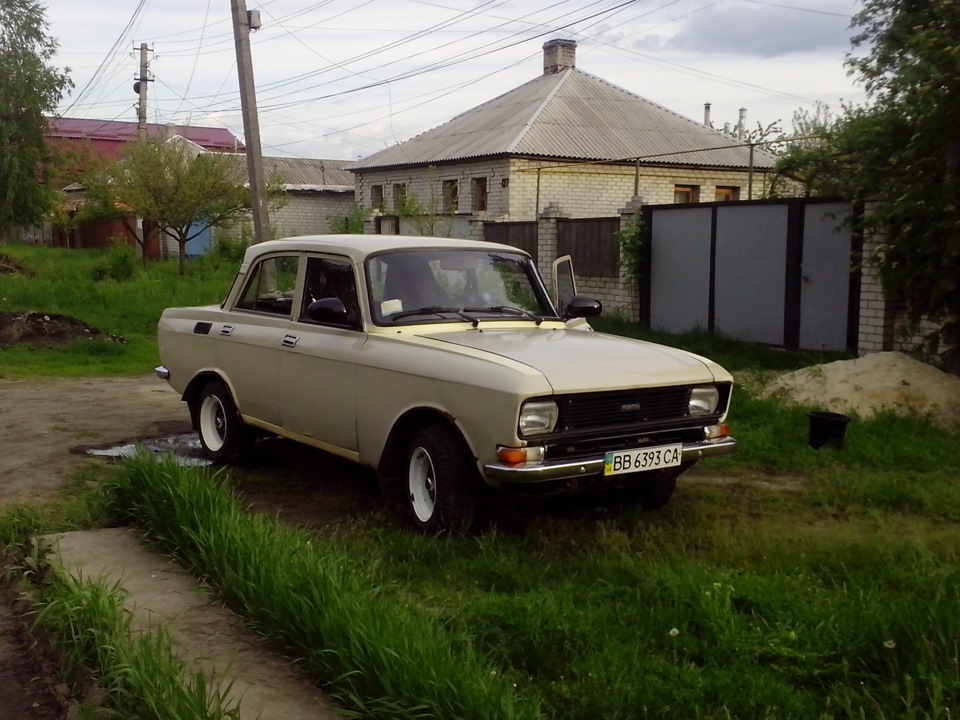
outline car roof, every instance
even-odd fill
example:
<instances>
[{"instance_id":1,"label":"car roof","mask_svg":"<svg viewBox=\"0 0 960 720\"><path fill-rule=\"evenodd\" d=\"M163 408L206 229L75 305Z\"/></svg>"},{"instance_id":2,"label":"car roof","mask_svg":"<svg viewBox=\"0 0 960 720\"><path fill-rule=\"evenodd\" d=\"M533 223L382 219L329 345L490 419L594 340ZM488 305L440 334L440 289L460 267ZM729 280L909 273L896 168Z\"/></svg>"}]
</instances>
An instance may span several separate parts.
<instances>
[{"instance_id":1,"label":"car roof","mask_svg":"<svg viewBox=\"0 0 960 720\"><path fill-rule=\"evenodd\" d=\"M261 254L273 252L321 252L349 256L354 262L361 262L368 256L388 251L426 249L468 249L506 251L526 253L518 248L504 244L481 241L423 236L364 234L330 234L293 237L267 241L247 247L244 259L245 266Z\"/></svg>"}]
</instances>

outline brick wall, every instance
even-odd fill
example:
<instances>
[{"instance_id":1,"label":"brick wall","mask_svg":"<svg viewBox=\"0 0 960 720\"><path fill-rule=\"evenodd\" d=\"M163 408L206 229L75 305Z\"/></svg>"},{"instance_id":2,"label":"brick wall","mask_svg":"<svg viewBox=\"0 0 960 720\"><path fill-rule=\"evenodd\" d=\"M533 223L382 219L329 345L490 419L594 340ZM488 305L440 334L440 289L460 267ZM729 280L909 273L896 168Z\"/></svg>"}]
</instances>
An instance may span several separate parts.
<instances>
[{"instance_id":1,"label":"brick wall","mask_svg":"<svg viewBox=\"0 0 960 720\"><path fill-rule=\"evenodd\" d=\"M329 220L330 216L347 216L354 202L354 194L341 192L321 192L319 193L291 193L287 205L272 213L270 218L271 232L277 237L331 233Z\"/></svg>"},{"instance_id":2,"label":"brick wall","mask_svg":"<svg viewBox=\"0 0 960 720\"><path fill-rule=\"evenodd\" d=\"M509 186L509 216L511 220L533 220L538 205L541 210L552 203L560 206L570 218L613 216L634 196L635 167L627 165L593 164L568 164L538 160L512 159ZM713 202L717 186L739 188L739 199L748 199L748 173L744 171L685 168L662 168L641 166L638 184L638 194L648 204L673 203L675 185L698 186L700 202ZM758 199L765 190L766 175L755 171L753 179L753 196Z\"/></svg>"},{"instance_id":3,"label":"brick wall","mask_svg":"<svg viewBox=\"0 0 960 720\"><path fill-rule=\"evenodd\" d=\"M384 214L393 214L395 207L395 185L405 185L408 195L415 195L424 206L432 199L437 210L443 212L443 181L457 180L458 185L458 214L468 215L479 214L491 220L532 220L552 203L562 207L566 216L573 218L613 216L634 196L635 169L633 165L594 164L586 163L575 164L518 158L503 158L416 168L357 171L357 200L367 207L374 207L375 186L382 187ZM739 188L739 199L748 199L748 172L740 170L720 170L689 168L667 168L640 166L639 194L647 204L673 203L675 185L693 185L699 188L700 202L714 201L717 186ZM487 179L487 206L483 213L475 213L472 180L480 177ZM753 178L753 196L758 199L765 190L768 179L765 173L756 171Z\"/></svg>"},{"instance_id":4,"label":"brick wall","mask_svg":"<svg viewBox=\"0 0 960 720\"><path fill-rule=\"evenodd\" d=\"M395 185L405 185L408 197L414 196L426 207L432 200L439 213L443 211L443 181L456 180L458 184L458 201L457 214L466 216L482 214L489 218L504 218L508 212L508 191L510 184L510 162L506 159L484 159L476 162L448 164L430 167L378 170L361 170L356 173L356 198L366 208L375 208L373 186L381 186L383 193L383 212L387 215L394 214L396 204ZM487 198L485 211L475 211L475 201L472 184L473 178L486 178Z\"/></svg>"}]
</instances>

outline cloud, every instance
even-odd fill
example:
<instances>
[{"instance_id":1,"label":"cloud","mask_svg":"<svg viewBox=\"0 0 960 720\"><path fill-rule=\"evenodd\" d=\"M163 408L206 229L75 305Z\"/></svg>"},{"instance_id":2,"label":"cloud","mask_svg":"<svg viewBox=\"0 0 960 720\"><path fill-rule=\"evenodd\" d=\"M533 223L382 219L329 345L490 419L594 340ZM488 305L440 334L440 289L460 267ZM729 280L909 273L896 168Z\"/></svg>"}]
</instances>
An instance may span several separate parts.
<instances>
[{"instance_id":1,"label":"cloud","mask_svg":"<svg viewBox=\"0 0 960 720\"><path fill-rule=\"evenodd\" d=\"M789 8L786 1L778 3L744 2L720 3L686 15L679 20L679 30L669 35L669 28L660 28L660 33L646 36L638 42L638 49L652 49L671 52L694 52L706 55L719 53L762 58L770 58L803 53L842 52L850 48L850 18L842 14L846 9L847 2L821 3L823 11L810 2L805 3L802 10Z\"/></svg>"}]
</instances>

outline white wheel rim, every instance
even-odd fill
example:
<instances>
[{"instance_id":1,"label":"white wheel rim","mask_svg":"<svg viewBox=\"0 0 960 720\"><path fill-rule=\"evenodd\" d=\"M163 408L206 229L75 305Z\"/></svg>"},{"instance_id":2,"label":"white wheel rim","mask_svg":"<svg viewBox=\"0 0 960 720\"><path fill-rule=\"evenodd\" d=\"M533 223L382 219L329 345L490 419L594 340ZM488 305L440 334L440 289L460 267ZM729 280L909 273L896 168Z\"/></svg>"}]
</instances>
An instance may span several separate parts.
<instances>
[{"instance_id":1,"label":"white wheel rim","mask_svg":"<svg viewBox=\"0 0 960 720\"><path fill-rule=\"evenodd\" d=\"M223 404L219 398L214 395L208 395L203 400L200 408L199 421L199 429L202 440L208 449L213 452L221 450L225 443L226 431L226 413Z\"/></svg>"},{"instance_id":2,"label":"white wheel rim","mask_svg":"<svg viewBox=\"0 0 960 720\"><path fill-rule=\"evenodd\" d=\"M436 500L436 484L434 467L429 453L423 447L417 447L411 455L408 471L408 486L410 503L416 517L421 523L427 523L434 515Z\"/></svg>"}]
</instances>

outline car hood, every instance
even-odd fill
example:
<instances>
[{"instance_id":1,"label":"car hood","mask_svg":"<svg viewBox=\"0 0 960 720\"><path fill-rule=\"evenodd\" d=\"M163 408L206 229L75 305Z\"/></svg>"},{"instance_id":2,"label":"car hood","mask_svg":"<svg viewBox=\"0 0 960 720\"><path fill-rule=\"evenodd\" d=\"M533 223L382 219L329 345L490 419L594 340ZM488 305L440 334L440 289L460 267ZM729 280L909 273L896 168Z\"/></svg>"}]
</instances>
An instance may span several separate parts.
<instances>
[{"instance_id":1,"label":"car hood","mask_svg":"<svg viewBox=\"0 0 960 720\"><path fill-rule=\"evenodd\" d=\"M436 341L507 358L534 368L543 374L557 393L612 390L634 387L652 387L720 381L730 382L732 378L723 368L709 360L684 351L648 342L582 330L532 328L496 330L468 330L433 334L424 336Z\"/></svg>"}]
</instances>

